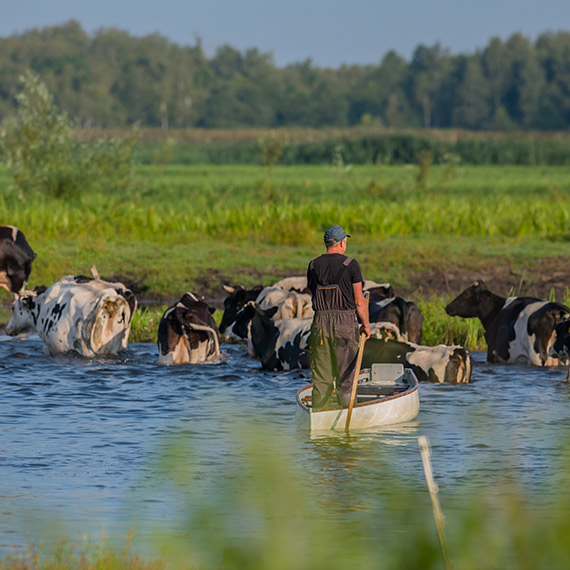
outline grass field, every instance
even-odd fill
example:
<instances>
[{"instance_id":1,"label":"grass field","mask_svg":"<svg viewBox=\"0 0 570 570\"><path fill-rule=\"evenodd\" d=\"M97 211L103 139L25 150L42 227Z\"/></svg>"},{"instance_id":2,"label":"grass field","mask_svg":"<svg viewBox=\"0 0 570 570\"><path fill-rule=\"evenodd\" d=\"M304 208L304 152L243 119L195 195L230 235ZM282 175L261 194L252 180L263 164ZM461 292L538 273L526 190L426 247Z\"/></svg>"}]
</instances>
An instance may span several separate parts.
<instances>
[{"instance_id":1,"label":"grass field","mask_svg":"<svg viewBox=\"0 0 570 570\"><path fill-rule=\"evenodd\" d=\"M487 276L503 295L542 287L539 294L564 296L565 276L552 285L548 278L567 256L570 237L570 167L478 167L457 165L353 166L337 161L336 165L262 168L254 166L139 166L135 188L120 195L111 190L70 202L44 200L41 196L20 196L9 190L10 178L6 168L0 168L0 219L21 228L38 255L28 285L49 284L67 274L90 274L90 266L96 265L101 276L119 278L134 286L139 300L160 300L168 304L189 289L218 301L223 297L222 283L268 284L283 276L304 273L308 260L322 251L322 231L337 222L350 232L349 253L360 261L366 279L391 282L397 293L429 303L457 293L476 276ZM427 338L436 341L427 328Z\"/></svg>"}]
</instances>

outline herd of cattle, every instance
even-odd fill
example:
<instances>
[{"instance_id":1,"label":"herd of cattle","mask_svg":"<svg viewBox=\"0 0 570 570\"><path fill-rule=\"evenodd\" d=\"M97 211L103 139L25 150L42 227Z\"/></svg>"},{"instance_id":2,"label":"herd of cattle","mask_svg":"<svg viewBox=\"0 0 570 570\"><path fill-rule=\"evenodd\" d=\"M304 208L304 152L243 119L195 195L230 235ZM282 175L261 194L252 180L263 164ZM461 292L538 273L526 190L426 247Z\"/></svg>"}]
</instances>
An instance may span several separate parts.
<instances>
[{"instance_id":1,"label":"herd of cattle","mask_svg":"<svg viewBox=\"0 0 570 570\"><path fill-rule=\"evenodd\" d=\"M215 310L196 294L188 292L164 312L158 328L158 359L161 364L201 363L222 356L220 347L223 342L245 342L250 356L257 358L265 370L306 369L310 367L308 341L313 311L305 277L289 277L267 287L223 286L227 293L219 328L212 316ZM114 355L127 348L132 317L137 306L135 294L121 283L101 280L93 267L93 277L67 276L48 287L36 287L32 292L25 289L35 255L22 232L13 226L0 226L0 285L14 294L13 314L6 328L8 336L35 331L42 339L45 354L54 355L73 351L83 356ZM568 365L570 361L570 309L562 304L529 297L504 298L492 293L482 281L476 281L446 306L447 315L468 318L479 318L484 328L488 347L487 361L498 363L523 363L540 366ZM362 364L364 368L375 362L399 362L414 370L421 381L467 383L471 379L472 361L470 353L462 346L422 346L423 318L418 305L394 294L391 284L365 281L363 287L368 294L372 336L365 344Z\"/></svg>"}]
</instances>

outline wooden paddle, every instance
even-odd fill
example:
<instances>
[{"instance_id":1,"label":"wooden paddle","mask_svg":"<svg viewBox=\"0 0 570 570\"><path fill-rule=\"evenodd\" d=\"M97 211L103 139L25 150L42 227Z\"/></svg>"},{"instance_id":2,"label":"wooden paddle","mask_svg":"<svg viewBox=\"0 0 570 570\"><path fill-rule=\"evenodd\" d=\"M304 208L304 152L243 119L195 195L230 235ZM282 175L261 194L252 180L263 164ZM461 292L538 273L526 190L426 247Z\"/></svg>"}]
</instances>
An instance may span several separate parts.
<instances>
[{"instance_id":1,"label":"wooden paddle","mask_svg":"<svg viewBox=\"0 0 570 570\"><path fill-rule=\"evenodd\" d=\"M366 333L362 332L360 337L359 346L356 365L352 388L350 401L348 409L345 429L348 434L353 407L357 390L358 378L360 373L361 363L362 363L363 351L366 338Z\"/></svg>"}]
</instances>

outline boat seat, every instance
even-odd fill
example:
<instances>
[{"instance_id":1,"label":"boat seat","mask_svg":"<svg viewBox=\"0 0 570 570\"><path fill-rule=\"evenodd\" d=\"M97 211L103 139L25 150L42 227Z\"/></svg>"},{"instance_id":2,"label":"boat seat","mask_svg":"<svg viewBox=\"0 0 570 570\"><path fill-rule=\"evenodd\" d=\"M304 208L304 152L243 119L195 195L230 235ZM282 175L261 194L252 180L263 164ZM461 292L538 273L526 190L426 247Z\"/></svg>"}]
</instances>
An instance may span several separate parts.
<instances>
[{"instance_id":1,"label":"boat seat","mask_svg":"<svg viewBox=\"0 0 570 570\"><path fill-rule=\"evenodd\" d=\"M371 366L371 370L370 379L371 383L387 385L391 385L396 384L399 379L401 379L404 374L404 366L400 363L373 363Z\"/></svg>"}]
</instances>

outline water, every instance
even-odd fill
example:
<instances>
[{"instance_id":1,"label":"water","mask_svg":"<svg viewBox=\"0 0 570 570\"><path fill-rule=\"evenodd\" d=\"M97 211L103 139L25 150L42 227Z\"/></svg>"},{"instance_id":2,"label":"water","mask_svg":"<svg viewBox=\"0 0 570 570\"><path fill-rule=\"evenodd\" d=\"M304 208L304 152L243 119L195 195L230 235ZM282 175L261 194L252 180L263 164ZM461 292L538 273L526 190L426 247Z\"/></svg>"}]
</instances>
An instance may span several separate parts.
<instances>
[{"instance_id":1,"label":"water","mask_svg":"<svg viewBox=\"0 0 570 570\"><path fill-rule=\"evenodd\" d=\"M366 505L366 497L385 493L391 479L425 491L425 482L417 441L419 435L429 436L434 472L446 510L456 508L460 489L488 491L496 482L520 484L530 496L537 495L543 508L555 502L557 490L568 488L565 464L565 444L570 434L570 387L564 370L486 364L484 353L474 353L473 384L460 386L425 384L420 385L421 412L414 422L359 434L312 437L295 429L295 391L307 382L308 372L269 373L261 370L258 363L245 355L245 346L223 345L224 361L199 365L159 367L155 344L133 344L121 359L92 360L70 357L44 357L38 336L17 340L1 335L0 340L0 512L0 549L10 549L29 541L39 541L57 528L71 536L125 536L131 528L147 538L158 528L175 534L183 532L185 492L223 509L227 496L248 483L241 479L239 460L244 451L237 434L250 427L262 450L271 455L265 435L273 435L290 454L291 467L304 475L301 483L323 488L337 504L339 516L352 516ZM174 464L163 457L167 443L174 442ZM238 530L247 536L251 528L241 523Z\"/></svg>"}]
</instances>

